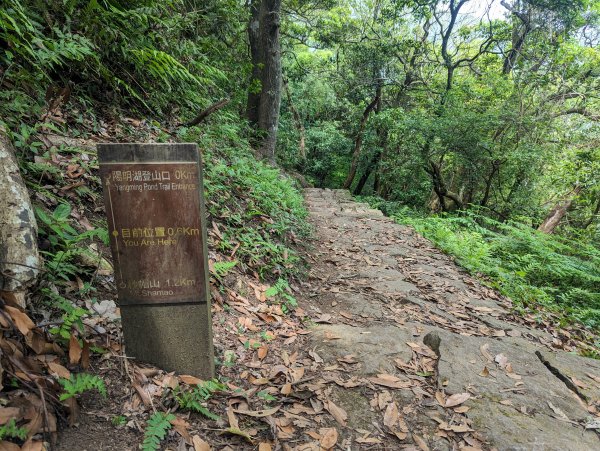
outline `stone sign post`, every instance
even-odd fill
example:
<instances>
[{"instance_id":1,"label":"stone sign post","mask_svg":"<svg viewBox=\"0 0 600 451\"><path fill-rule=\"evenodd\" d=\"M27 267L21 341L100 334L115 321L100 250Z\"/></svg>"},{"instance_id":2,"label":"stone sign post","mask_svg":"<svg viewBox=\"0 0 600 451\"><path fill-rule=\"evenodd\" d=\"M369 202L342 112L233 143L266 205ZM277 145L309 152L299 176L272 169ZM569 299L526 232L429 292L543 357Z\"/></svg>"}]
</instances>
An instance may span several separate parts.
<instances>
[{"instance_id":1,"label":"stone sign post","mask_svg":"<svg viewBox=\"0 0 600 451\"><path fill-rule=\"evenodd\" d=\"M214 361L209 292L205 216L200 155L196 144L98 144L98 153L118 296L127 355L167 370L208 379L214 377Z\"/></svg>"}]
</instances>

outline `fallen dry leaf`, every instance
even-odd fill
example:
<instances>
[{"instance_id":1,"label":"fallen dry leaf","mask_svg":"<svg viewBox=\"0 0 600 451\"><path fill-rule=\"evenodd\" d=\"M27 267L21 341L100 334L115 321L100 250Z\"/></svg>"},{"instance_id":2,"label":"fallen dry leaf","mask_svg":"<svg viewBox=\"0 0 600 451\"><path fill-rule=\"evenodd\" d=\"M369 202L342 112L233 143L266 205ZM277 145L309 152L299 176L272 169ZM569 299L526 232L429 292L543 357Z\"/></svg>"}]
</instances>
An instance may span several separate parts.
<instances>
[{"instance_id":1,"label":"fallen dry leaf","mask_svg":"<svg viewBox=\"0 0 600 451\"><path fill-rule=\"evenodd\" d=\"M69 360L71 365L75 365L78 364L82 354L82 349L77 338L76 338L74 334L71 334L69 345Z\"/></svg>"},{"instance_id":2,"label":"fallen dry leaf","mask_svg":"<svg viewBox=\"0 0 600 451\"><path fill-rule=\"evenodd\" d=\"M21 450L22 451L42 451L46 449L44 445L44 442L40 441L35 441L31 439L30 439L22 445Z\"/></svg>"},{"instance_id":3,"label":"fallen dry leaf","mask_svg":"<svg viewBox=\"0 0 600 451\"><path fill-rule=\"evenodd\" d=\"M573 376L571 376L571 381L577 386L582 389L588 389L588 386L584 384L581 380L578 379Z\"/></svg>"},{"instance_id":4,"label":"fallen dry leaf","mask_svg":"<svg viewBox=\"0 0 600 451\"><path fill-rule=\"evenodd\" d=\"M0 451L21 451L21 447L18 445L14 443L6 441L1 441L0 444Z\"/></svg>"},{"instance_id":5,"label":"fallen dry leaf","mask_svg":"<svg viewBox=\"0 0 600 451\"><path fill-rule=\"evenodd\" d=\"M324 362L322 358L320 357L316 351L312 350L310 351L308 351L309 356L311 356L316 363L322 363Z\"/></svg>"},{"instance_id":6,"label":"fallen dry leaf","mask_svg":"<svg viewBox=\"0 0 600 451\"><path fill-rule=\"evenodd\" d=\"M324 336L325 339L328 340L334 340L341 339L341 337L334 334L328 331L325 331Z\"/></svg>"},{"instance_id":7,"label":"fallen dry leaf","mask_svg":"<svg viewBox=\"0 0 600 451\"><path fill-rule=\"evenodd\" d=\"M262 360L267 356L268 352L268 346L264 345L259 348L258 347L257 354L259 359Z\"/></svg>"},{"instance_id":8,"label":"fallen dry leaf","mask_svg":"<svg viewBox=\"0 0 600 451\"><path fill-rule=\"evenodd\" d=\"M374 437L363 436L365 437L360 437L355 439L356 442L362 444L380 444L383 442L379 439Z\"/></svg>"},{"instance_id":9,"label":"fallen dry leaf","mask_svg":"<svg viewBox=\"0 0 600 451\"><path fill-rule=\"evenodd\" d=\"M171 423L176 432L184 438L187 443L193 443L192 438L188 430L190 426L188 422L183 419L177 416Z\"/></svg>"},{"instance_id":10,"label":"fallen dry leaf","mask_svg":"<svg viewBox=\"0 0 600 451\"><path fill-rule=\"evenodd\" d=\"M493 362L493 358L491 354L490 354L488 350L489 348L489 343L484 343L486 344L481 345L480 350L481 353L486 359L489 363Z\"/></svg>"},{"instance_id":11,"label":"fallen dry leaf","mask_svg":"<svg viewBox=\"0 0 600 451\"><path fill-rule=\"evenodd\" d=\"M438 425L441 430L454 432L457 433L473 432L473 428L472 430L467 424L454 425L450 425L446 422L444 422Z\"/></svg>"},{"instance_id":12,"label":"fallen dry leaf","mask_svg":"<svg viewBox=\"0 0 600 451\"><path fill-rule=\"evenodd\" d=\"M586 373L586 376L598 383L600 384L600 377L597 376L590 373Z\"/></svg>"},{"instance_id":13,"label":"fallen dry leaf","mask_svg":"<svg viewBox=\"0 0 600 451\"><path fill-rule=\"evenodd\" d=\"M346 425L347 415L346 411L340 407L334 404L331 400L326 400L324 404L325 409L331 414L340 425L344 426Z\"/></svg>"},{"instance_id":14,"label":"fallen dry leaf","mask_svg":"<svg viewBox=\"0 0 600 451\"><path fill-rule=\"evenodd\" d=\"M225 432L245 438L245 439L251 443L253 442L251 435L249 433L242 430L238 428L230 427L225 430Z\"/></svg>"},{"instance_id":15,"label":"fallen dry leaf","mask_svg":"<svg viewBox=\"0 0 600 451\"><path fill-rule=\"evenodd\" d=\"M472 396L468 393L458 393L460 394L455 394L451 396L446 399L444 407L454 407L459 405L463 403L471 397Z\"/></svg>"},{"instance_id":16,"label":"fallen dry leaf","mask_svg":"<svg viewBox=\"0 0 600 451\"><path fill-rule=\"evenodd\" d=\"M28 332L35 327L35 325L28 315L19 309L11 306L5 305L4 310L9 314L18 330L24 335L27 335Z\"/></svg>"},{"instance_id":17,"label":"fallen dry leaf","mask_svg":"<svg viewBox=\"0 0 600 451\"><path fill-rule=\"evenodd\" d=\"M369 377L368 380L374 384L383 386L391 388L402 389L409 388L414 384L409 380L402 380L399 378L392 375L386 374L378 374L378 377Z\"/></svg>"},{"instance_id":18,"label":"fallen dry leaf","mask_svg":"<svg viewBox=\"0 0 600 451\"><path fill-rule=\"evenodd\" d=\"M384 414L384 425L393 430L396 426L399 418L399 414L397 406L395 402L390 402L387 406L386 410Z\"/></svg>"},{"instance_id":19,"label":"fallen dry leaf","mask_svg":"<svg viewBox=\"0 0 600 451\"><path fill-rule=\"evenodd\" d=\"M200 384L204 381L203 380L193 376L187 375L180 375L179 378L181 381L189 385L196 385Z\"/></svg>"},{"instance_id":20,"label":"fallen dry leaf","mask_svg":"<svg viewBox=\"0 0 600 451\"><path fill-rule=\"evenodd\" d=\"M570 422L570 420L566 414L559 408L555 406L549 401L547 401L547 403L548 405L557 416L559 418Z\"/></svg>"},{"instance_id":21,"label":"fallen dry leaf","mask_svg":"<svg viewBox=\"0 0 600 451\"><path fill-rule=\"evenodd\" d=\"M211 449L210 445L205 441L197 435L194 435L192 439L192 443L194 447L194 451L210 451Z\"/></svg>"},{"instance_id":22,"label":"fallen dry leaf","mask_svg":"<svg viewBox=\"0 0 600 451\"><path fill-rule=\"evenodd\" d=\"M430 451L430 449L426 442L425 443L424 439L419 436L415 434L412 434L412 437L415 442L419 448L423 451Z\"/></svg>"},{"instance_id":23,"label":"fallen dry leaf","mask_svg":"<svg viewBox=\"0 0 600 451\"><path fill-rule=\"evenodd\" d=\"M20 409L16 407L4 407L0 408L0 425L4 425L5 424L13 418L18 420L19 419Z\"/></svg>"},{"instance_id":24,"label":"fallen dry leaf","mask_svg":"<svg viewBox=\"0 0 600 451\"><path fill-rule=\"evenodd\" d=\"M70 371L68 370L63 366L57 363L53 362L48 362L47 364L49 369L51 373L53 373L62 378L68 379L72 376L71 375Z\"/></svg>"},{"instance_id":25,"label":"fallen dry leaf","mask_svg":"<svg viewBox=\"0 0 600 451\"><path fill-rule=\"evenodd\" d=\"M435 394L436 399L438 402L440 406L444 407L446 402L445 396L444 396L443 392L439 391L438 390Z\"/></svg>"},{"instance_id":26,"label":"fallen dry leaf","mask_svg":"<svg viewBox=\"0 0 600 451\"><path fill-rule=\"evenodd\" d=\"M289 383L287 383L283 385L280 391L282 395L289 395L292 391L292 385Z\"/></svg>"},{"instance_id":27,"label":"fallen dry leaf","mask_svg":"<svg viewBox=\"0 0 600 451\"><path fill-rule=\"evenodd\" d=\"M321 428L320 431L321 438L320 445L322 448L327 450L333 448L337 442L338 438L338 433L336 428Z\"/></svg>"}]
</instances>

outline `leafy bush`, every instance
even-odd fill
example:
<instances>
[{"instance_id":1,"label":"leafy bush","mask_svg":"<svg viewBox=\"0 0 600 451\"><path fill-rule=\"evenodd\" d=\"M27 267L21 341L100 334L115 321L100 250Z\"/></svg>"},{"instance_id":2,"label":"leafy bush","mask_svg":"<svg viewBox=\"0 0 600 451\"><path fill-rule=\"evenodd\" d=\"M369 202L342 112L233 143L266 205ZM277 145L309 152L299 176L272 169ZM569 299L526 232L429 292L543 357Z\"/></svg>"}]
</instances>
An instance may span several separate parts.
<instances>
[{"instance_id":1,"label":"leafy bush","mask_svg":"<svg viewBox=\"0 0 600 451\"><path fill-rule=\"evenodd\" d=\"M434 216L427 217L418 215L409 209L396 207L394 212L388 203L388 213L398 222L411 226L445 252L455 257L458 263L472 273L484 276L484 281L515 301L517 305L533 307L540 305L562 313L567 317L581 322L588 327L600 330L600 249L583 241L540 233L530 227L518 222L502 223L473 212L464 212L460 215ZM372 204L377 205L377 201L370 199Z\"/></svg>"}]
</instances>

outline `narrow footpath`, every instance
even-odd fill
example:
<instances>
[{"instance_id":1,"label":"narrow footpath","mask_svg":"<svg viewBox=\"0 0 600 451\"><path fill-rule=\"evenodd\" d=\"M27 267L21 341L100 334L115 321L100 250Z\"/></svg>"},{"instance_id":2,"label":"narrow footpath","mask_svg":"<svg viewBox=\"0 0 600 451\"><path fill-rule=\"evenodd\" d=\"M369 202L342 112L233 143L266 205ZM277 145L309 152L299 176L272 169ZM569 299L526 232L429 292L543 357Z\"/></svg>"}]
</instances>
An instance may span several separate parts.
<instances>
[{"instance_id":1,"label":"narrow footpath","mask_svg":"<svg viewBox=\"0 0 600 451\"><path fill-rule=\"evenodd\" d=\"M448 450L452 449L545 450L600 450L599 434L600 361L577 356L569 333L542 329L535 325L535 319L511 314L511 301L479 283L413 230L395 223L367 205L353 202L347 192L339 190L306 189L306 198L316 235L312 266L302 305L317 325L311 339L309 355L324 368L318 378L332 404L325 407L339 423L345 425L336 444L343 449L395 449Z\"/></svg>"}]
</instances>

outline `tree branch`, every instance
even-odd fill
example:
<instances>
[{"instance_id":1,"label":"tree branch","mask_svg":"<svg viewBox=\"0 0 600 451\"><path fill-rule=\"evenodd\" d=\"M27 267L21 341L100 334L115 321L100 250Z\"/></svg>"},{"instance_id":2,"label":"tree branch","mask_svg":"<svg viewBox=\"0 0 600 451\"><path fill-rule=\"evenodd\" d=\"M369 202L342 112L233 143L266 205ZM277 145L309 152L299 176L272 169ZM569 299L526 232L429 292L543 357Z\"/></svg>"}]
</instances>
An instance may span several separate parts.
<instances>
[{"instance_id":1,"label":"tree branch","mask_svg":"<svg viewBox=\"0 0 600 451\"><path fill-rule=\"evenodd\" d=\"M556 117L573 114L578 114L583 116L591 120L596 122L600 122L600 115L592 112L583 107L576 108L572 108L555 114L554 117Z\"/></svg>"},{"instance_id":2,"label":"tree branch","mask_svg":"<svg viewBox=\"0 0 600 451\"><path fill-rule=\"evenodd\" d=\"M194 126L198 125L202 122L211 114L226 106L226 105L230 103L230 99L226 98L219 101L210 106L195 117L192 121L182 124L186 126Z\"/></svg>"}]
</instances>

